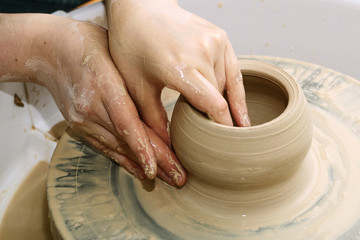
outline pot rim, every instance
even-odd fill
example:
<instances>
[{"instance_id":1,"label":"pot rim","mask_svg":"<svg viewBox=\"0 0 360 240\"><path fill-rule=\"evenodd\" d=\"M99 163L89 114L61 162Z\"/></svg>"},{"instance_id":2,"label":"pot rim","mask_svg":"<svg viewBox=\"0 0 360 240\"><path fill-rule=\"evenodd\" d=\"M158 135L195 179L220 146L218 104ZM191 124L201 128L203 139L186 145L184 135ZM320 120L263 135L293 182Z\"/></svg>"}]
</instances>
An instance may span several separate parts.
<instances>
[{"instance_id":1,"label":"pot rim","mask_svg":"<svg viewBox=\"0 0 360 240\"><path fill-rule=\"evenodd\" d=\"M301 106L301 98L305 98L301 92L301 88L295 80L287 73L283 70L269 63L255 60L238 60L241 67L241 72L243 76L250 75L264 78L271 81L282 89L288 98L287 106L281 114L275 118L267 122L254 126L247 127L229 126L218 123L208 118L202 113L191 105L184 96L180 96L187 105L190 111L188 111L189 117L195 121L199 121L206 122L206 127L219 129L220 127L225 131L234 133L252 131L261 131L275 125L281 124L289 118L289 115L298 114L294 122L297 122L301 116L304 109L299 109ZM281 132L286 131L287 128L291 127L291 125L282 129ZM275 135L280 132L273 132L268 135Z\"/></svg>"}]
</instances>

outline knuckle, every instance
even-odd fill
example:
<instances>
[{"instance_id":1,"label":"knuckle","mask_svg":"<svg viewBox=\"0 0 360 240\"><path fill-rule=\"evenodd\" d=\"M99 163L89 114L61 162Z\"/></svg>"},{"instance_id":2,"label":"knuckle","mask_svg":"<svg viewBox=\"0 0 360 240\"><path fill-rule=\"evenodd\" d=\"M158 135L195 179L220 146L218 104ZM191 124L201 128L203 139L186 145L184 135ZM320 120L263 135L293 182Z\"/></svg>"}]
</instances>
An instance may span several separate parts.
<instances>
[{"instance_id":1,"label":"knuckle","mask_svg":"<svg viewBox=\"0 0 360 240\"><path fill-rule=\"evenodd\" d=\"M227 111L228 109L228 105L227 101L223 98L220 98L220 99L216 101L214 108L216 114L223 113Z\"/></svg>"},{"instance_id":2,"label":"knuckle","mask_svg":"<svg viewBox=\"0 0 360 240\"><path fill-rule=\"evenodd\" d=\"M217 28L216 31L217 40L222 42L226 40L227 39L227 35L226 31L220 28Z\"/></svg>"},{"instance_id":3,"label":"knuckle","mask_svg":"<svg viewBox=\"0 0 360 240\"><path fill-rule=\"evenodd\" d=\"M227 38L227 34L224 30L220 28L216 28L214 31L213 35L212 36L212 40L216 46L220 46L223 45Z\"/></svg>"},{"instance_id":4,"label":"knuckle","mask_svg":"<svg viewBox=\"0 0 360 240\"><path fill-rule=\"evenodd\" d=\"M214 50L219 49L223 49L225 45L227 37L226 33L223 29L219 28L214 28L210 33L204 34L200 37L198 43L199 47L204 55L210 57Z\"/></svg>"}]
</instances>

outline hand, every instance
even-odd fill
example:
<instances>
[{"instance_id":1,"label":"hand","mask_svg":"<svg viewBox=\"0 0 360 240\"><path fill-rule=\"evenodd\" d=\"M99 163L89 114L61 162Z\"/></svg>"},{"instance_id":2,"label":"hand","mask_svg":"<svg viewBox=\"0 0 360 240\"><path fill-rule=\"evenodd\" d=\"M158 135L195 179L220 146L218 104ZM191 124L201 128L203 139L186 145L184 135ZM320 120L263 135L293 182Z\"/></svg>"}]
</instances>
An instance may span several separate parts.
<instances>
[{"instance_id":1,"label":"hand","mask_svg":"<svg viewBox=\"0 0 360 240\"><path fill-rule=\"evenodd\" d=\"M227 102L221 94L225 89L232 114L238 126L250 126L245 99L245 94L237 58L225 32L212 24L180 8L175 1L167 0L115 0L107 2L107 8L109 32L109 45L111 54L116 65L128 88L130 94L136 106L143 121L160 136L168 145L170 141L167 129L167 118L160 100L161 89L165 86L178 91L183 94L193 106L206 113L217 122L228 125L233 125L232 120Z\"/></svg>"},{"instance_id":2,"label":"hand","mask_svg":"<svg viewBox=\"0 0 360 240\"><path fill-rule=\"evenodd\" d=\"M26 75L31 81L45 86L52 94L58 106L71 128L91 144L140 179L158 176L170 184L181 186L187 181L185 173L175 156L153 131L145 126L139 117L136 108L131 99L124 83L111 59L108 48L106 31L97 25L49 15L27 15L26 23L36 27L37 32L26 40L31 43L29 50L21 51L22 57L16 60L19 65L19 69L23 66L22 74Z\"/></svg>"}]
</instances>

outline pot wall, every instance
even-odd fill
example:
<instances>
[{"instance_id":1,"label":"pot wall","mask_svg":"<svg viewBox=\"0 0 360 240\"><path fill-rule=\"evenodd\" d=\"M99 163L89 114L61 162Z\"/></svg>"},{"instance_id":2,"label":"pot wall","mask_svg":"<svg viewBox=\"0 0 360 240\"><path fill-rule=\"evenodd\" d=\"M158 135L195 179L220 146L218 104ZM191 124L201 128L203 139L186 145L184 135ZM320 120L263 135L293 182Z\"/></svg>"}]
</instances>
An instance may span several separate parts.
<instances>
[{"instance_id":1,"label":"pot wall","mask_svg":"<svg viewBox=\"0 0 360 240\"><path fill-rule=\"evenodd\" d=\"M208 185L230 188L260 188L278 183L290 177L300 166L310 147L312 136L312 125L307 102L301 89L293 79L286 73L272 65L254 61L241 61L243 68L244 84L255 79L248 76L255 76L262 77L263 88L267 90L270 82L280 87L288 97L286 109L277 117L268 122L255 126L246 128L225 126L214 122L206 118L203 114L196 110L181 96L175 106L170 128L172 143L176 154L193 179L197 179ZM275 109L278 101L262 103L268 105L275 104ZM262 108L254 110L260 112Z\"/></svg>"}]
</instances>

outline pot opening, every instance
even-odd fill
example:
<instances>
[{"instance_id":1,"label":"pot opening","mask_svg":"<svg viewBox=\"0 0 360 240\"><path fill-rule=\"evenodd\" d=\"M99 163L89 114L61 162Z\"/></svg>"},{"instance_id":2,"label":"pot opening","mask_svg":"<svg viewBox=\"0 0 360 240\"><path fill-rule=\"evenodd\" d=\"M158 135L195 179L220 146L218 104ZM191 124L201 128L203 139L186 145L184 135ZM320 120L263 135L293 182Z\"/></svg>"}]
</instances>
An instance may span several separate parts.
<instances>
[{"instance_id":1,"label":"pot opening","mask_svg":"<svg viewBox=\"0 0 360 240\"><path fill-rule=\"evenodd\" d=\"M288 104L289 99L288 94L285 89L276 82L270 79L264 77L251 75L243 75L243 78L246 95L246 100L248 108L249 117L250 117L252 126L263 124L272 120L276 118L282 114L286 108Z\"/></svg>"}]
</instances>

